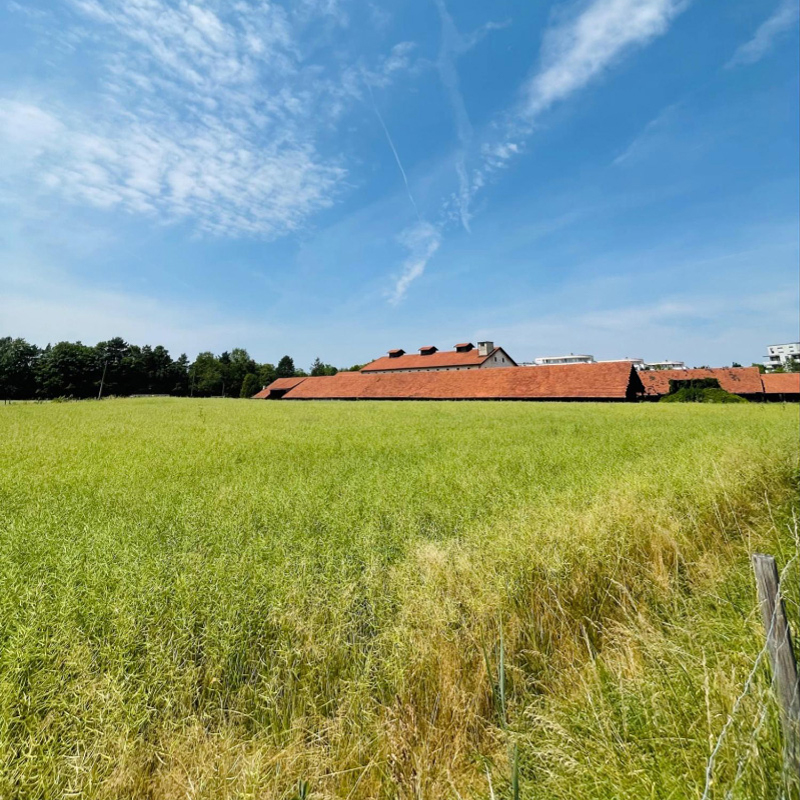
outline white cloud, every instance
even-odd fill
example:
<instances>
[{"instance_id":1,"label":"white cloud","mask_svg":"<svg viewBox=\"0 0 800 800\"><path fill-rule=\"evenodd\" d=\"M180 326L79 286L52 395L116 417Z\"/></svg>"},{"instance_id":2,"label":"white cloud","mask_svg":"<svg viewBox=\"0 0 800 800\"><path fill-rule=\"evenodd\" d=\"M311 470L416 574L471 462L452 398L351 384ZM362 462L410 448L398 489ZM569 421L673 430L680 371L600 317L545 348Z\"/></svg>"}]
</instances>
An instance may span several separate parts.
<instances>
[{"instance_id":1,"label":"white cloud","mask_svg":"<svg viewBox=\"0 0 800 800\"><path fill-rule=\"evenodd\" d=\"M539 67L522 87L520 104L493 126L491 137L482 145L482 163L473 175L472 184L473 193L484 185L491 174L508 166L509 162L524 149L524 142L531 133L538 118L552 106L583 88L638 47L642 47L667 31L672 21L687 5L686 0L594 0L587 5L581 5L579 11L562 19L545 31L542 42Z\"/></svg>"},{"instance_id":2,"label":"white cloud","mask_svg":"<svg viewBox=\"0 0 800 800\"><path fill-rule=\"evenodd\" d=\"M6 138L10 145L25 147L34 152L46 146L63 133L63 127L57 119L34 105L12 101L0 102L0 128L6 131Z\"/></svg>"},{"instance_id":3,"label":"white cloud","mask_svg":"<svg viewBox=\"0 0 800 800\"><path fill-rule=\"evenodd\" d=\"M453 112L459 146L456 156L456 171L459 183L459 189L456 200L460 221L465 230L470 231L470 190L465 158L473 136L472 127L459 86L459 79L455 61L456 57L467 49L467 44L458 31L445 5L444 0L436 0L436 4L442 24L441 43L437 66L441 81L446 91Z\"/></svg>"},{"instance_id":4,"label":"white cloud","mask_svg":"<svg viewBox=\"0 0 800 800\"><path fill-rule=\"evenodd\" d=\"M783 0L768 19L763 22L756 31L752 39L740 46L727 64L727 68L755 63L766 55L771 49L778 38L796 27L799 12L797 0Z\"/></svg>"},{"instance_id":5,"label":"white cloud","mask_svg":"<svg viewBox=\"0 0 800 800\"><path fill-rule=\"evenodd\" d=\"M390 303L397 304L402 301L412 282L423 274L428 262L436 252L441 244L441 230L428 222L421 221L402 232L399 238L400 243L409 251L408 257L403 261L401 273L395 282L389 297Z\"/></svg>"},{"instance_id":6,"label":"white cloud","mask_svg":"<svg viewBox=\"0 0 800 800\"><path fill-rule=\"evenodd\" d=\"M671 22L686 6L688 0L592 0L548 28L543 35L539 67L520 89L521 100L490 127L478 151L478 166L469 173L466 160L473 147L473 131L459 87L455 59L491 30L504 27L507 23L489 23L467 38L459 34L443 0L436 0L442 26L442 38L437 66L455 117L458 148L455 156L459 190L444 201L444 218L450 222L457 220L468 232L471 218L470 206L474 197L486 184L492 174L504 168L523 151L537 119L554 104L577 92L635 48L643 46L667 31ZM394 303L403 297L414 276L420 274L441 241L440 233L432 253L424 258L411 257L405 262L403 274L390 297Z\"/></svg>"},{"instance_id":7,"label":"white cloud","mask_svg":"<svg viewBox=\"0 0 800 800\"><path fill-rule=\"evenodd\" d=\"M524 112L530 117L535 117L555 103L583 87L633 48L643 46L656 37L665 33L673 19L686 4L678 0L595 0L578 15L546 31L542 47L541 66L525 86Z\"/></svg>"},{"instance_id":8,"label":"white cloud","mask_svg":"<svg viewBox=\"0 0 800 800\"><path fill-rule=\"evenodd\" d=\"M42 93L36 98L0 98L0 144L11 157L0 171L7 179L17 159L27 161L27 179L76 203L148 214L167 223L186 218L196 229L222 235L249 235L272 238L301 228L315 212L334 203L348 171L339 152L326 152L322 144L329 131L360 96L353 70L340 58L324 69L304 57L298 41L316 13L337 19L338 7L334 2L298 4L289 11L271 3L242 0L224 5L148 0L68 0L80 24L55 35L70 38L79 28L84 52L100 83L83 108L77 97L68 102ZM412 44L400 43L379 67L385 80L408 66ZM13 186L19 196L23 187Z\"/></svg>"}]
</instances>

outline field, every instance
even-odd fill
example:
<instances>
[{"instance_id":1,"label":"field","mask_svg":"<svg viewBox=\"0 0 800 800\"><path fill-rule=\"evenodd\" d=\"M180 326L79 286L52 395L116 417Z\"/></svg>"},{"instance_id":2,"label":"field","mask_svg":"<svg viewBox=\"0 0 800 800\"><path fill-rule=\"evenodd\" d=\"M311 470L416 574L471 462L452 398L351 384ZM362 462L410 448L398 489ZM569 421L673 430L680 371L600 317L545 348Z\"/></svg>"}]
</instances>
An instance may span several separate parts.
<instances>
[{"instance_id":1,"label":"field","mask_svg":"<svg viewBox=\"0 0 800 800\"><path fill-rule=\"evenodd\" d=\"M704 792L707 761L764 640L747 555L758 549L775 554L781 568L797 553L798 407L740 406L481 403L277 403L225 400L113 400L0 407L0 797L175 798L699 798ZM781 790L780 728L764 666L739 706L714 762L709 799L779 797ZM796 590L786 599L795 626L798 618ZM797 586L796 561L785 585Z\"/></svg>"}]
</instances>

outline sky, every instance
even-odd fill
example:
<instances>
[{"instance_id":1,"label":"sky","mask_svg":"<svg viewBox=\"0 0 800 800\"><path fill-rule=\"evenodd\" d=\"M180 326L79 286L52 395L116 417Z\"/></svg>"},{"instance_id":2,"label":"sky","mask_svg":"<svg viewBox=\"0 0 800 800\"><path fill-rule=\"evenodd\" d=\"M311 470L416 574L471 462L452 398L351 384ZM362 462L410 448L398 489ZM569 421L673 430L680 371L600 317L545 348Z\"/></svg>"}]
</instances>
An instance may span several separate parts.
<instances>
[{"instance_id":1,"label":"sky","mask_svg":"<svg viewBox=\"0 0 800 800\"><path fill-rule=\"evenodd\" d=\"M41 345L67 339L93 343L118 335L138 344L165 344L174 355L245 347L256 360L274 363L287 352L303 367L316 357L341 367L370 360L391 349L492 339L519 361L574 352L605 359L636 357L711 366L761 361L769 344L798 340L798 180L798 4L796 0L587 0L576 2L312 0L0 0L0 335L20 336Z\"/></svg>"}]
</instances>

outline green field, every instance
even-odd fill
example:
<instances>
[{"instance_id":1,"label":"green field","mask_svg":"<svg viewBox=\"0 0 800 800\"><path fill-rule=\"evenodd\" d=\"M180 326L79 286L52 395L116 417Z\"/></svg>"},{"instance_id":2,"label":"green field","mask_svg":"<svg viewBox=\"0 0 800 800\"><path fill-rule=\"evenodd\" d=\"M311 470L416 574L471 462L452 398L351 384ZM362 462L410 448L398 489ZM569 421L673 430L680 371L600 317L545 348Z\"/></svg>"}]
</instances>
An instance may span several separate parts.
<instances>
[{"instance_id":1,"label":"green field","mask_svg":"<svg viewBox=\"0 0 800 800\"><path fill-rule=\"evenodd\" d=\"M707 759L764 641L747 557L755 549L772 552L782 568L797 552L798 409L779 405L732 406L493 403L274 403L230 400L142 399L0 406L0 798L102 797L437 798L698 798L703 792ZM781 789L780 731L766 668L760 669L718 751L709 798L779 797ZM796 624L797 592L786 599ZM796 561L785 580L797 586Z\"/></svg>"}]
</instances>

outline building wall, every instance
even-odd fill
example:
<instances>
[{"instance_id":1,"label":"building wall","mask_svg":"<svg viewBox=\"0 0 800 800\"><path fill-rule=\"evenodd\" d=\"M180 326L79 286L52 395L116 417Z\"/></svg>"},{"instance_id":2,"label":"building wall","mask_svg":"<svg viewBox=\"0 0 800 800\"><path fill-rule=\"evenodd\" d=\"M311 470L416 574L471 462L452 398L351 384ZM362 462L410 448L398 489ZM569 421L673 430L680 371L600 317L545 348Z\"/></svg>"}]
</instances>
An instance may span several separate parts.
<instances>
[{"instance_id":1,"label":"building wall","mask_svg":"<svg viewBox=\"0 0 800 800\"><path fill-rule=\"evenodd\" d=\"M510 367L515 365L513 363L504 351L500 350L499 351L484 361L479 367L483 369L488 368Z\"/></svg>"},{"instance_id":2,"label":"building wall","mask_svg":"<svg viewBox=\"0 0 800 800\"><path fill-rule=\"evenodd\" d=\"M369 370L369 374L392 374L414 372L412 373L427 372L456 371L461 371L470 369L510 367L515 366L513 362L504 351L500 350L491 356L482 363L473 365L467 365L447 366L427 368L400 368L388 370Z\"/></svg>"},{"instance_id":3,"label":"building wall","mask_svg":"<svg viewBox=\"0 0 800 800\"><path fill-rule=\"evenodd\" d=\"M595 363L595 359L591 356L566 356L561 358L553 357L544 357L534 359L533 365L538 366L550 366L572 364Z\"/></svg>"},{"instance_id":4,"label":"building wall","mask_svg":"<svg viewBox=\"0 0 800 800\"><path fill-rule=\"evenodd\" d=\"M785 368L793 363L800 362L800 343L795 342L768 346L767 350L768 352L767 357L764 362L764 366L768 369L774 368L780 366Z\"/></svg>"}]
</instances>

